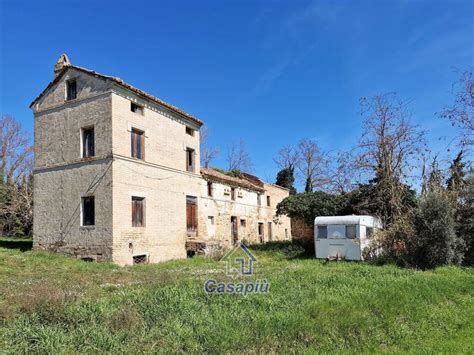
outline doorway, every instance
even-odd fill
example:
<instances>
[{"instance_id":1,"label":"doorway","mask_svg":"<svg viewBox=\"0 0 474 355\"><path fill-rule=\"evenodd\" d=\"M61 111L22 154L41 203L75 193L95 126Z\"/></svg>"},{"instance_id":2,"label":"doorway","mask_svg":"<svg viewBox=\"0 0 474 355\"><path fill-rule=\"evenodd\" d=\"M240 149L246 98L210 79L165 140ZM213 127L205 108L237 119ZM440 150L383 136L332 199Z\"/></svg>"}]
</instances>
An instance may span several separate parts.
<instances>
[{"instance_id":1,"label":"doorway","mask_svg":"<svg viewBox=\"0 0 474 355\"><path fill-rule=\"evenodd\" d=\"M258 236L260 243L264 243L264 224L262 223L258 223Z\"/></svg>"},{"instance_id":2,"label":"doorway","mask_svg":"<svg viewBox=\"0 0 474 355\"><path fill-rule=\"evenodd\" d=\"M231 216L231 232L232 244L235 245L237 244L238 240L238 234L237 217L235 216Z\"/></svg>"}]
</instances>

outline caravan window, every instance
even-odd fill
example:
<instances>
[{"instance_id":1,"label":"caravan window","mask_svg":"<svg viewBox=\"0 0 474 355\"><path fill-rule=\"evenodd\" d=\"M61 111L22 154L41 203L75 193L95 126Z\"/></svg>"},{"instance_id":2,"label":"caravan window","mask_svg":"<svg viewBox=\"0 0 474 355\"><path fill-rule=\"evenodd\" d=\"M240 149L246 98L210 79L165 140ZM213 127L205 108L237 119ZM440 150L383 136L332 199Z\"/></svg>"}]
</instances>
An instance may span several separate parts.
<instances>
[{"instance_id":1,"label":"caravan window","mask_svg":"<svg viewBox=\"0 0 474 355\"><path fill-rule=\"evenodd\" d=\"M346 238L351 239L355 239L356 237L356 226L354 225L346 225Z\"/></svg>"},{"instance_id":2,"label":"caravan window","mask_svg":"<svg viewBox=\"0 0 474 355\"><path fill-rule=\"evenodd\" d=\"M327 238L327 226L318 226L317 229L317 238Z\"/></svg>"}]
</instances>

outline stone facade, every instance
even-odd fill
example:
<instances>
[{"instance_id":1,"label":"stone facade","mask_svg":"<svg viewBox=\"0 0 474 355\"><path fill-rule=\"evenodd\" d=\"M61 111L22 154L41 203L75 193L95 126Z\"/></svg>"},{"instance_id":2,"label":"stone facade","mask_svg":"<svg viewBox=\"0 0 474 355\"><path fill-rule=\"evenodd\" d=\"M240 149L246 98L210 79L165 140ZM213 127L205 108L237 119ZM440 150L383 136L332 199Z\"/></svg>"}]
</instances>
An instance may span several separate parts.
<instances>
[{"instance_id":1,"label":"stone facade","mask_svg":"<svg viewBox=\"0 0 474 355\"><path fill-rule=\"evenodd\" d=\"M253 179L252 184L246 176L213 182L213 196L208 196L209 174L201 173L199 162L199 132L201 121L173 106L130 86L117 78L105 76L70 64L68 59L62 57L55 70L56 78L31 105L35 116L34 226L34 248L56 251L82 258L113 261L121 265L133 265L135 257L144 255L148 263L187 257L200 250L207 254L216 245L220 248L230 247L234 242L232 223L237 223L237 239L252 242L291 239L291 230L289 217L275 217L275 205L288 195L288 190ZM197 231L189 233L186 197L194 197L197 202ZM140 159L131 157L132 130L143 132L144 156ZM94 128L94 157L83 158L83 129ZM142 226L132 226L132 197L143 200L144 221ZM83 225L83 199L93 195L95 220L93 225ZM66 101L68 83L75 80L76 98ZM235 202L226 192L236 188ZM140 107L137 113L132 111L132 102ZM193 162L192 169L188 167L191 154Z\"/></svg>"}]
</instances>

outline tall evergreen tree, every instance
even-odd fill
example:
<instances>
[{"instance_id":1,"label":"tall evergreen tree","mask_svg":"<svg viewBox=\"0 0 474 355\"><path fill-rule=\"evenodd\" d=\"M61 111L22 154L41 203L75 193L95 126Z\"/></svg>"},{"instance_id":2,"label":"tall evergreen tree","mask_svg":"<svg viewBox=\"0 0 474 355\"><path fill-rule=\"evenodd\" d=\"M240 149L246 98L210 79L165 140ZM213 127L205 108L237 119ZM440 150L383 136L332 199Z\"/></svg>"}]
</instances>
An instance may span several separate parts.
<instances>
[{"instance_id":1,"label":"tall evergreen tree","mask_svg":"<svg viewBox=\"0 0 474 355\"><path fill-rule=\"evenodd\" d=\"M294 169L290 168L284 168L278 172L276 180L276 185L284 187L289 189L290 190L290 194L292 195L296 194L296 190L294 187L295 178L294 175Z\"/></svg>"}]
</instances>

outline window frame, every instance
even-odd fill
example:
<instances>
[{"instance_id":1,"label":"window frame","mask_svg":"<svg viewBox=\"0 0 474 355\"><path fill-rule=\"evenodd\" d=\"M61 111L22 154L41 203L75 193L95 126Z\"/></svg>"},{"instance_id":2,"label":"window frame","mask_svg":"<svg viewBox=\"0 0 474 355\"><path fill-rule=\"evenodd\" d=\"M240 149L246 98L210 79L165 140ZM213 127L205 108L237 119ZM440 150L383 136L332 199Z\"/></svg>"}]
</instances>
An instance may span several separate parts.
<instances>
[{"instance_id":1,"label":"window frame","mask_svg":"<svg viewBox=\"0 0 474 355\"><path fill-rule=\"evenodd\" d=\"M357 239L357 225L353 224L349 225L345 225L345 238L348 239ZM353 228L354 230L354 235L353 237L349 237L348 229L350 228Z\"/></svg>"},{"instance_id":2,"label":"window frame","mask_svg":"<svg viewBox=\"0 0 474 355\"><path fill-rule=\"evenodd\" d=\"M196 168L196 164L195 149L188 147L186 149L186 171L194 173Z\"/></svg>"},{"instance_id":3,"label":"window frame","mask_svg":"<svg viewBox=\"0 0 474 355\"><path fill-rule=\"evenodd\" d=\"M95 157L95 128L92 124L92 126L88 126L84 127L81 128L81 158L85 159ZM92 153L90 152L88 148L89 148L86 141L86 134L84 134L88 131L92 131Z\"/></svg>"},{"instance_id":4,"label":"window frame","mask_svg":"<svg viewBox=\"0 0 474 355\"><path fill-rule=\"evenodd\" d=\"M188 126L185 126L185 133L190 136L193 137L195 136L195 129L192 128Z\"/></svg>"},{"instance_id":5,"label":"window frame","mask_svg":"<svg viewBox=\"0 0 474 355\"><path fill-rule=\"evenodd\" d=\"M64 101L71 101L77 99L77 82L76 78L73 78L66 80L66 100ZM73 91L71 90L72 86L73 83L74 85L74 89ZM75 93L73 94L75 95L71 95L71 92Z\"/></svg>"},{"instance_id":6,"label":"window frame","mask_svg":"<svg viewBox=\"0 0 474 355\"><path fill-rule=\"evenodd\" d=\"M318 225L317 228L317 239L328 239L328 226L326 225ZM320 230L323 229L325 230L325 235L321 237Z\"/></svg>"},{"instance_id":7,"label":"window frame","mask_svg":"<svg viewBox=\"0 0 474 355\"><path fill-rule=\"evenodd\" d=\"M145 132L142 130L132 127L130 133L131 131L131 158L135 159L144 160L145 158ZM139 136L139 139L135 138Z\"/></svg>"},{"instance_id":8,"label":"window frame","mask_svg":"<svg viewBox=\"0 0 474 355\"><path fill-rule=\"evenodd\" d=\"M208 181L207 184L207 196L209 197L213 197L213 183L210 181Z\"/></svg>"},{"instance_id":9,"label":"window frame","mask_svg":"<svg viewBox=\"0 0 474 355\"><path fill-rule=\"evenodd\" d=\"M131 203L132 223L132 227L137 228L141 228L146 226L146 198L142 196L132 196L131 199ZM140 214L141 216L141 222L139 219Z\"/></svg>"},{"instance_id":10,"label":"window frame","mask_svg":"<svg viewBox=\"0 0 474 355\"><path fill-rule=\"evenodd\" d=\"M81 227L95 227L95 196L90 195L88 196L82 196L81 199ZM86 212L86 201L89 201L92 200L92 205L89 205L89 208L92 207L92 210L87 213ZM87 217L91 214L91 216Z\"/></svg>"},{"instance_id":11,"label":"window frame","mask_svg":"<svg viewBox=\"0 0 474 355\"><path fill-rule=\"evenodd\" d=\"M130 111L132 112L143 116L144 114L144 106L132 101L131 100Z\"/></svg>"}]
</instances>

